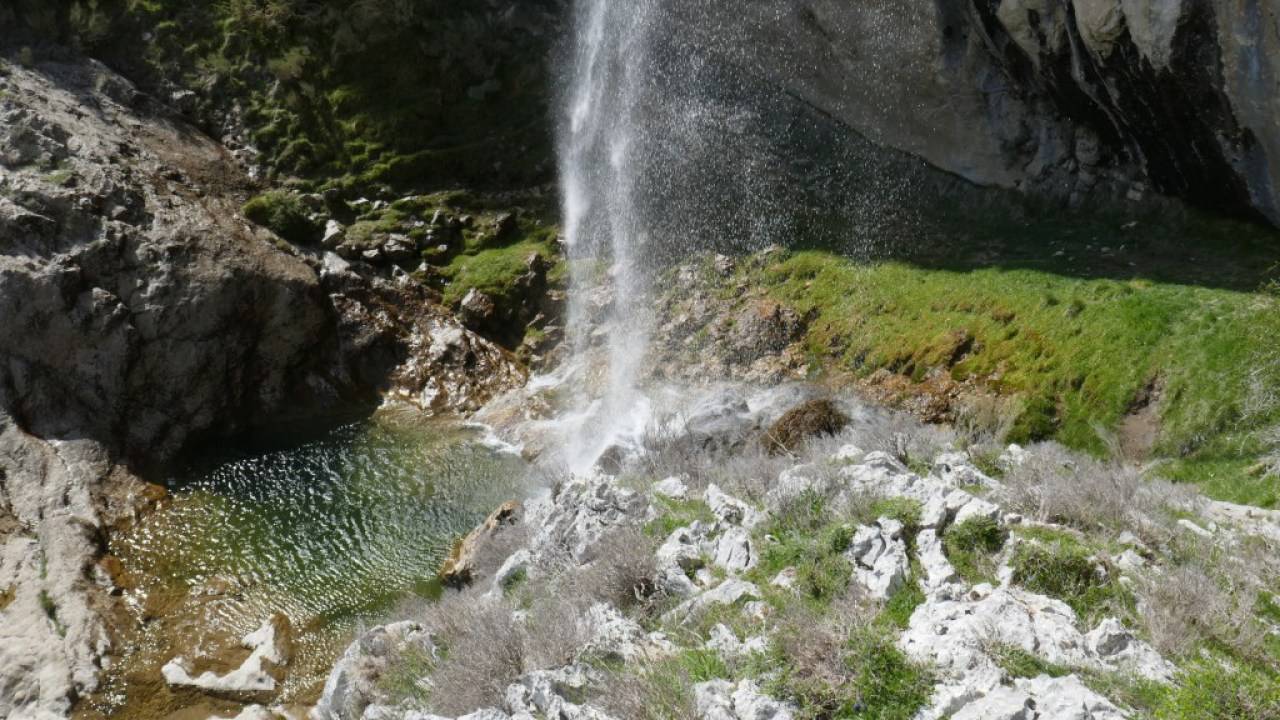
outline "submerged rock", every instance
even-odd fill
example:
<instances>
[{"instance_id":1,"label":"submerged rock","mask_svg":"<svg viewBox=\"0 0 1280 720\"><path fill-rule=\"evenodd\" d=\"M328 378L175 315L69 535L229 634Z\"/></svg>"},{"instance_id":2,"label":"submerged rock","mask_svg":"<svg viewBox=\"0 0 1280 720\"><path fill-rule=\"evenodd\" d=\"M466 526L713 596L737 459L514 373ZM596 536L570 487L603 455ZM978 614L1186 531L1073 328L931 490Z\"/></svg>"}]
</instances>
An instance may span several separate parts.
<instances>
[{"instance_id":1,"label":"submerged rock","mask_svg":"<svg viewBox=\"0 0 1280 720\"><path fill-rule=\"evenodd\" d=\"M291 630L287 619L282 615L276 615L266 621L258 630L245 636L241 642L252 653L237 668L223 675L208 670L192 676L192 661L183 657L176 657L163 666L162 673L165 680L170 686L195 688L209 693L239 698L272 699L283 677L291 654Z\"/></svg>"}]
</instances>

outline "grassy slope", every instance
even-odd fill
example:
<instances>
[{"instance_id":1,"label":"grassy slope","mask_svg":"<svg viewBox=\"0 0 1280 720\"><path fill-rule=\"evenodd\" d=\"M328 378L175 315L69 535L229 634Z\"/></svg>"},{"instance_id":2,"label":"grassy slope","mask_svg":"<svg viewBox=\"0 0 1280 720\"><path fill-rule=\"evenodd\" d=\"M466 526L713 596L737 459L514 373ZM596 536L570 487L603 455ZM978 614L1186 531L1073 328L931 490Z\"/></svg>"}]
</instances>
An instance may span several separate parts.
<instances>
[{"instance_id":1,"label":"grassy slope","mask_svg":"<svg viewBox=\"0 0 1280 720\"><path fill-rule=\"evenodd\" d=\"M1280 420L1276 405L1265 401L1265 388L1280 388L1280 298L1264 288L1280 248L1270 231L1195 218L1126 220L1069 218L1060 225L1034 221L999 225L958 223L943 243L921 242L897 258L856 261L838 247L813 248L786 253L765 266L746 270L749 282L765 287L772 296L814 317L807 343L814 364L864 377L883 368L920 380L932 368L944 367L956 381L972 381L1023 400L1012 438L1019 441L1053 438L1077 448L1103 453L1107 440L1149 385L1160 388L1160 429L1155 455L1175 459L1162 470L1179 479L1200 482L1215 497L1268 506L1280 501L1276 479L1247 471L1267 448L1257 433Z\"/></svg>"}]
</instances>

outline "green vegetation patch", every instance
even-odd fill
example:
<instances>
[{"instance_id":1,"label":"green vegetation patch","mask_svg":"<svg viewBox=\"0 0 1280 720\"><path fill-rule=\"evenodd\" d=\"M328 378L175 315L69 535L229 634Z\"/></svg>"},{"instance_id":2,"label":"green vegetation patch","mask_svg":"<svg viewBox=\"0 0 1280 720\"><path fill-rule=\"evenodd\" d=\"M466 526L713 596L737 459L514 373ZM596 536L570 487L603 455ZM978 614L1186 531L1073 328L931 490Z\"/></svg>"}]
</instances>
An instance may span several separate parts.
<instances>
[{"instance_id":1,"label":"green vegetation patch","mask_svg":"<svg viewBox=\"0 0 1280 720\"><path fill-rule=\"evenodd\" d=\"M653 502L658 515L644 526L645 533L659 540L663 540L676 530L698 522L708 524L715 523L716 517L708 505L700 499L687 499L683 500L660 496L655 496Z\"/></svg>"},{"instance_id":2,"label":"green vegetation patch","mask_svg":"<svg viewBox=\"0 0 1280 720\"><path fill-rule=\"evenodd\" d=\"M774 644L769 665L781 671L765 683L765 689L772 695L790 700L799 707L798 718L827 718L881 720L907 720L926 704L932 692L932 678L926 669L912 662L895 646L892 636L873 629L864 628L853 631L835 651L836 657L807 654L791 656L782 644Z\"/></svg>"},{"instance_id":3,"label":"green vegetation patch","mask_svg":"<svg viewBox=\"0 0 1280 720\"><path fill-rule=\"evenodd\" d=\"M1134 600L1132 594L1110 576L1103 577L1091 550L1070 534L1042 531L1038 537L1018 544L1009 562L1013 572L1012 581L1030 590L1063 600L1088 624L1106 614L1127 614L1133 610Z\"/></svg>"},{"instance_id":4,"label":"green vegetation patch","mask_svg":"<svg viewBox=\"0 0 1280 720\"><path fill-rule=\"evenodd\" d=\"M759 532L760 562L747 576L764 587L782 570L793 566L796 570L795 591L807 602L823 608L844 593L852 576L853 568L843 554L849 548L855 528L850 524L834 518L827 510L825 498L815 493L807 493L789 504L788 508L774 516Z\"/></svg>"},{"instance_id":5,"label":"green vegetation patch","mask_svg":"<svg viewBox=\"0 0 1280 720\"><path fill-rule=\"evenodd\" d=\"M1280 481L1244 472L1270 449L1263 432L1280 424L1280 350L1280 297L1259 288L1280 261L1280 240L1274 231L1220 220L1068 214L1059 211L1022 222L965 219L963 212L940 218L947 231L934 240L926 234L870 260L852 237L846 247L818 246L757 256L754 262L744 262L724 287L752 286L811 320L804 343L813 370L864 379L885 370L928 392L924 381L940 371L946 379L1012 399L1009 441L1057 440L1071 447L1103 455L1110 450L1108 434L1124 432L1126 421L1152 402L1155 445L1141 451L1179 461L1161 470L1176 479L1199 482L1216 498L1273 506L1280 500Z\"/></svg>"},{"instance_id":6,"label":"green vegetation patch","mask_svg":"<svg viewBox=\"0 0 1280 720\"><path fill-rule=\"evenodd\" d=\"M322 229L310 219L310 214L301 197L296 193L285 190L272 190L255 197L246 203L241 210L244 216L252 222L267 228L289 242L301 245L311 244L318 240Z\"/></svg>"},{"instance_id":7,"label":"green vegetation patch","mask_svg":"<svg viewBox=\"0 0 1280 720\"><path fill-rule=\"evenodd\" d=\"M1280 717L1280 678L1274 673L1235 663L1224 658L1211 656L1196 659L1179 674L1155 714L1158 720L1273 720Z\"/></svg>"},{"instance_id":8,"label":"green vegetation patch","mask_svg":"<svg viewBox=\"0 0 1280 720\"><path fill-rule=\"evenodd\" d=\"M994 555L1002 549L1008 534L994 519L982 517L974 517L948 528L943 536L943 544L946 555L959 575L968 583L975 584L995 581L995 569Z\"/></svg>"}]
</instances>

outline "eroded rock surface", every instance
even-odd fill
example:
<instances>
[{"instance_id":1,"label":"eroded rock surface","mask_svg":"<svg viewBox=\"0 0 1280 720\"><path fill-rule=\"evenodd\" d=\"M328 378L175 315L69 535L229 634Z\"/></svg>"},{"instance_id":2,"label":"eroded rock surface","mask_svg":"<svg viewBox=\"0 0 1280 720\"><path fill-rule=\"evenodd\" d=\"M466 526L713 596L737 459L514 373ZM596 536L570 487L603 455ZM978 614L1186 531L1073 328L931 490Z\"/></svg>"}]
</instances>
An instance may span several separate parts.
<instances>
[{"instance_id":1,"label":"eroded rock surface","mask_svg":"<svg viewBox=\"0 0 1280 720\"><path fill-rule=\"evenodd\" d=\"M401 396L431 410L474 410L494 393L523 381L525 375L509 354L459 326L423 286L379 277L339 258L303 255L238 216L250 184L228 149L208 139L100 63L6 64L0 81L0 523L0 710L11 717L60 717L95 689L119 623L111 573L96 565L111 528L155 498L154 489L139 480L193 444L282 418L390 394Z\"/></svg>"}]
</instances>

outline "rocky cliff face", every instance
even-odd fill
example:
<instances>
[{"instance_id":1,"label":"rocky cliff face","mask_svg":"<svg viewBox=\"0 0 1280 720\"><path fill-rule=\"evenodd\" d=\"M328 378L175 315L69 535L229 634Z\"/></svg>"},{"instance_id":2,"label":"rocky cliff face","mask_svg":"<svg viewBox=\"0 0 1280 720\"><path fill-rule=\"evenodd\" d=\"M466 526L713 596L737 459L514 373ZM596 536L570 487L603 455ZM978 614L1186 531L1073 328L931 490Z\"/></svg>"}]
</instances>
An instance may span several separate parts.
<instances>
[{"instance_id":1,"label":"rocky cliff face","mask_svg":"<svg viewBox=\"0 0 1280 720\"><path fill-rule=\"evenodd\" d=\"M435 410L474 410L494 391L522 382L524 373L506 352L464 329L438 306L438 295L404 275L397 281L335 257L305 256L237 215L248 181L227 150L194 130L98 63L6 65L0 71L0 629L0 716L57 717L95 688L104 657L112 651L113 582L110 563L100 561L109 528L126 520L157 492L134 475L164 464L193 443L298 413L393 392Z\"/></svg>"},{"instance_id":2,"label":"rocky cliff face","mask_svg":"<svg viewBox=\"0 0 1280 720\"><path fill-rule=\"evenodd\" d=\"M1152 191L1280 223L1280 22L1280 5L1270 1L1154 2L1150 0L914 0L897 3L846 3L823 0L778 0L741 7L705 2L675 12L698 14L736 61L879 143L905 151L978 184L1017 188L1081 202L1088 197L1140 197Z\"/></svg>"}]
</instances>

